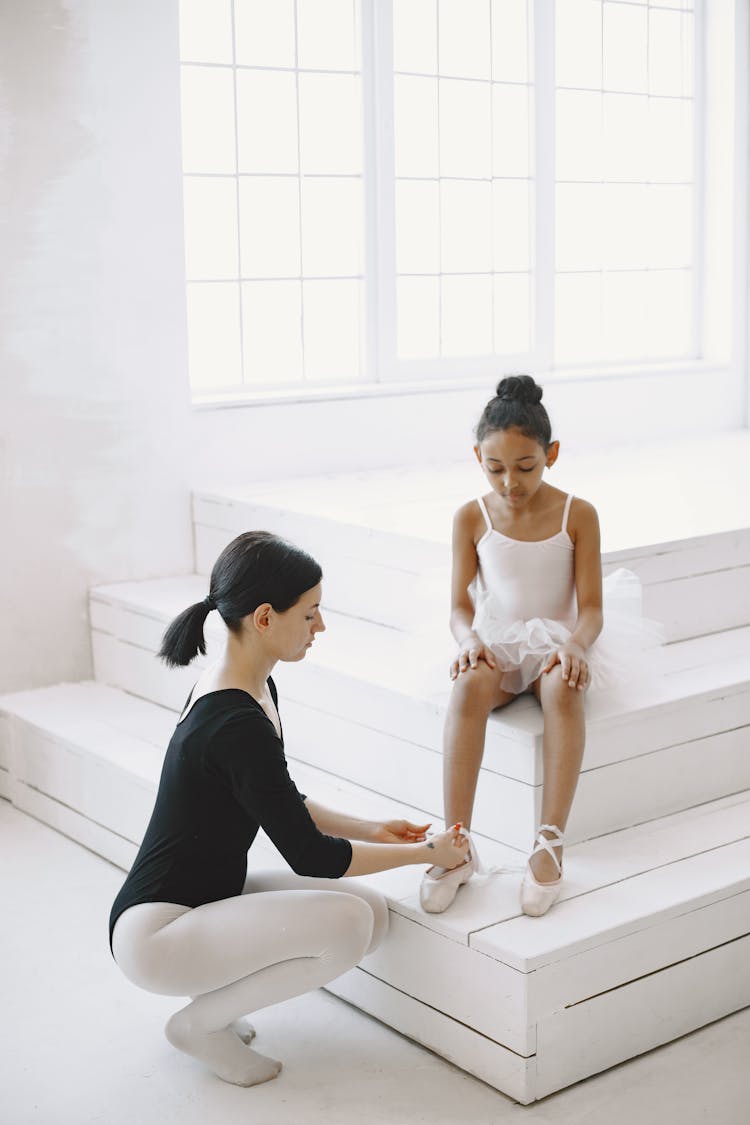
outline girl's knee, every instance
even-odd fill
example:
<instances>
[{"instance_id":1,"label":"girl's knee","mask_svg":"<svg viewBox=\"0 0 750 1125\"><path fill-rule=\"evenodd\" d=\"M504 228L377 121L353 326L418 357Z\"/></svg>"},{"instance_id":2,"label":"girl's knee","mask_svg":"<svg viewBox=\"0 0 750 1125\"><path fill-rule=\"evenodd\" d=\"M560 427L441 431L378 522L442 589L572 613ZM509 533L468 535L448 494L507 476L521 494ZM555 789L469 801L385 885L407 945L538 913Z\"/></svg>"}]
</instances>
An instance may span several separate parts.
<instances>
[{"instance_id":1,"label":"girl's knee","mask_svg":"<svg viewBox=\"0 0 750 1125\"><path fill-rule=\"evenodd\" d=\"M497 695L497 674L483 662L479 662L476 668L460 673L454 684L451 699L451 704L459 709L467 706L473 708L480 706L486 709L488 713L493 708L495 699Z\"/></svg>"},{"instance_id":2,"label":"girl's knee","mask_svg":"<svg viewBox=\"0 0 750 1125\"><path fill-rule=\"evenodd\" d=\"M568 681L563 679L561 666L559 664L554 666L550 672L543 675L540 679L540 693L542 706L554 706L558 708L578 708L583 704L584 692L579 691L577 687L570 687Z\"/></svg>"}]
</instances>

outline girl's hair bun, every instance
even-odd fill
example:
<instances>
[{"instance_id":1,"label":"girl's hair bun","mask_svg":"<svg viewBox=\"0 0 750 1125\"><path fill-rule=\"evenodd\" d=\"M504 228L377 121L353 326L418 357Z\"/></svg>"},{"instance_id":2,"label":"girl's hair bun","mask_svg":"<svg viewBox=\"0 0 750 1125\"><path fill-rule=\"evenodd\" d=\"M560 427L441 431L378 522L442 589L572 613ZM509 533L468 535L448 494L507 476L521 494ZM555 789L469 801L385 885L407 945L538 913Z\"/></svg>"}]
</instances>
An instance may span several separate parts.
<instances>
[{"instance_id":1,"label":"girl's hair bun","mask_svg":"<svg viewBox=\"0 0 750 1125\"><path fill-rule=\"evenodd\" d=\"M541 401L543 393L542 387L538 385L530 375L512 375L502 379L497 386L496 391L497 397L503 400L517 402L530 405L535 405Z\"/></svg>"}]
</instances>

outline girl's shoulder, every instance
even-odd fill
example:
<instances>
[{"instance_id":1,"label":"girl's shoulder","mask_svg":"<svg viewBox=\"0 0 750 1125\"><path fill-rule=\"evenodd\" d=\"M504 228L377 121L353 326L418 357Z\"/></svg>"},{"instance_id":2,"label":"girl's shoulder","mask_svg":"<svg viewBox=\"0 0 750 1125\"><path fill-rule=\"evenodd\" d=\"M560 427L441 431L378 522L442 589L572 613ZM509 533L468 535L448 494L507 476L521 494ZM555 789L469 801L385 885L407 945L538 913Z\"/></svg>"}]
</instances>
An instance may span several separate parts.
<instances>
[{"instance_id":1,"label":"girl's shoulder","mask_svg":"<svg viewBox=\"0 0 750 1125\"><path fill-rule=\"evenodd\" d=\"M470 537L475 541L483 535L486 528L485 520L477 499L474 498L461 505L454 514L453 524L454 536L465 536Z\"/></svg>"},{"instance_id":2,"label":"girl's shoulder","mask_svg":"<svg viewBox=\"0 0 750 1125\"><path fill-rule=\"evenodd\" d=\"M567 524L567 529L571 539L575 543L578 536L592 533L599 534L599 524L597 510L593 504L581 497L573 495L570 506Z\"/></svg>"}]
</instances>

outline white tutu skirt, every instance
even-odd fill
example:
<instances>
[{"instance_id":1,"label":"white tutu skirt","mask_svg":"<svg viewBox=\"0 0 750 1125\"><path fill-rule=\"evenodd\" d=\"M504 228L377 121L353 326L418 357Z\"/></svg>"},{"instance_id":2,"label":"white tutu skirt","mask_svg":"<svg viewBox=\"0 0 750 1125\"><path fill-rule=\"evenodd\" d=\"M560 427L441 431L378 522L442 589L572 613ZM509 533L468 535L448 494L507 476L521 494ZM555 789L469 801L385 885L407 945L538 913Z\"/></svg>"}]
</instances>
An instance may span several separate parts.
<instances>
[{"instance_id":1,"label":"white tutu skirt","mask_svg":"<svg viewBox=\"0 0 750 1125\"><path fill-rule=\"evenodd\" d=\"M642 586L636 575L622 567L603 579L603 630L587 651L590 673L589 690L597 692L617 687L621 684L651 673L656 666L655 654L664 637L663 626L642 616ZM473 629L492 651L504 675L501 684L503 689L514 694L521 694L538 678L552 654L570 638L572 631L563 622L542 618L507 622L490 592L477 597Z\"/></svg>"}]
</instances>

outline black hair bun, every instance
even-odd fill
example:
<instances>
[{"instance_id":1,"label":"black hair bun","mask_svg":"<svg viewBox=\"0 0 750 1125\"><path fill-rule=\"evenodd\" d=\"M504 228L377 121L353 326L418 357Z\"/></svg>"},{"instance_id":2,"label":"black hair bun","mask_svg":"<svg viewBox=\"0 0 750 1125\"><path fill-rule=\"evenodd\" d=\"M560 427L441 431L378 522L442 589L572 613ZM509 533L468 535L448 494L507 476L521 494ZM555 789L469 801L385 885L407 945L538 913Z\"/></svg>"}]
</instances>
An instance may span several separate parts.
<instances>
[{"instance_id":1,"label":"black hair bun","mask_svg":"<svg viewBox=\"0 0 750 1125\"><path fill-rule=\"evenodd\" d=\"M502 379L497 386L496 391L497 397L504 400L516 401L529 405L535 405L541 401L543 394L543 390L530 375L512 375Z\"/></svg>"}]
</instances>

